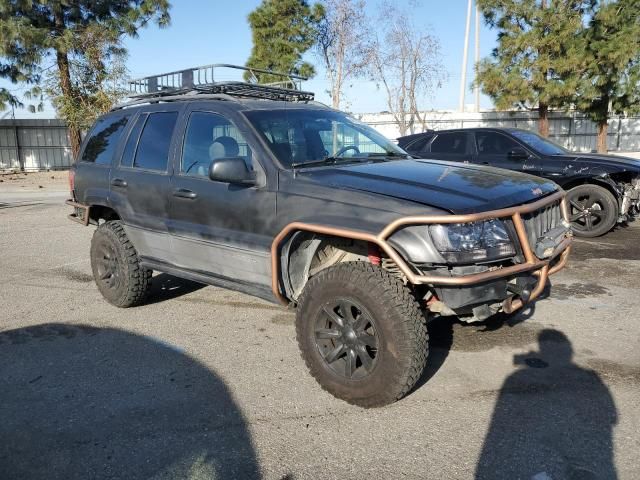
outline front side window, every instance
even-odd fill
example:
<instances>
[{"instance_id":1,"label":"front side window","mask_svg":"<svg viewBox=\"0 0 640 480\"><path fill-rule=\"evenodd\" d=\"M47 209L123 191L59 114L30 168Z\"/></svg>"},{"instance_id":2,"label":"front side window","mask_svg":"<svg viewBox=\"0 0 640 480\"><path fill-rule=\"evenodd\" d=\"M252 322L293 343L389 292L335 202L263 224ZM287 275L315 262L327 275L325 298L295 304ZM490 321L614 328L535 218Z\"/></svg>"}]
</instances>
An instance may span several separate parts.
<instances>
[{"instance_id":1,"label":"front side window","mask_svg":"<svg viewBox=\"0 0 640 480\"><path fill-rule=\"evenodd\" d=\"M431 153L458 154L465 154L467 151L467 134L460 132L453 133L446 133L438 135L431 145Z\"/></svg>"},{"instance_id":2,"label":"front side window","mask_svg":"<svg viewBox=\"0 0 640 480\"><path fill-rule=\"evenodd\" d=\"M302 165L333 158L354 159L364 159L377 156L398 156L405 157L407 153L370 127L340 112L310 109L308 110L284 109L282 110L260 110L245 112L246 116L266 141L274 154L286 167Z\"/></svg>"},{"instance_id":3,"label":"front side window","mask_svg":"<svg viewBox=\"0 0 640 480\"><path fill-rule=\"evenodd\" d=\"M552 142L532 132L517 130L512 130L511 134L535 150L545 155L563 155L567 153L567 150Z\"/></svg>"},{"instance_id":4,"label":"front side window","mask_svg":"<svg viewBox=\"0 0 640 480\"><path fill-rule=\"evenodd\" d=\"M242 157L250 171L253 169L252 165L251 150L240 132L229 120L218 114L203 112L193 112L190 117L185 137L180 171L184 175L202 177L207 177L211 163L220 158L235 157Z\"/></svg>"},{"instance_id":5,"label":"front side window","mask_svg":"<svg viewBox=\"0 0 640 480\"><path fill-rule=\"evenodd\" d=\"M173 132L178 116L178 112L155 112L149 114L146 121L138 142L138 145L132 167L149 170L166 171L168 162L169 153L169 149Z\"/></svg>"},{"instance_id":6,"label":"front side window","mask_svg":"<svg viewBox=\"0 0 640 480\"><path fill-rule=\"evenodd\" d=\"M494 155L506 155L513 149L519 147L518 143L505 135L495 132L478 132L476 135L476 141L478 153L479 156Z\"/></svg>"},{"instance_id":7,"label":"front side window","mask_svg":"<svg viewBox=\"0 0 640 480\"><path fill-rule=\"evenodd\" d=\"M83 152L81 161L104 165L111 164L118 142L128 120L127 116L122 116L117 118L111 117L99 120L94 128Z\"/></svg>"}]
</instances>

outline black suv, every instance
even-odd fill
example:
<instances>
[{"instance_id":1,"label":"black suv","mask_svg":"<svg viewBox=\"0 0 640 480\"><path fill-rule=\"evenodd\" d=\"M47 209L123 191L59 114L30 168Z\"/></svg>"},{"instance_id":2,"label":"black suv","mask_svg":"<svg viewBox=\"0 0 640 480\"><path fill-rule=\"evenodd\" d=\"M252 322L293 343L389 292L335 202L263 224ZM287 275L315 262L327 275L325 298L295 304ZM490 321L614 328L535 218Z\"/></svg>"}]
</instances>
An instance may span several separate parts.
<instances>
[{"instance_id":1,"label":"black suv","mask_svg":"<svg viewBox=\"0 0 640 480\"><path fill-rule=\"evenodd\" d=\"M611 155L578 153L568 151L552 142L530 131L512 128L475 128L471 129L432 131L398 138L399 145L413 156L493 166L537 175L554 181L567 191L567 196L570 206L570 220L576 236L591 237L601 236L613 228L617 222L622 223L640 215L640 160Z\"/></svg>"},{"instance_id":2,"label":"black suv","mask_svg":"<svg viewBox=\"0 0 640 480\"><path fill-rule=\"evenodd\" d=\"M71 174L73 220L97 226L91 244L91 263L97 287L107 301L122 308L142 304L155 270L204 283L230 288L295 307L297 339L305 362L322 387L343 400L366 407L385 405L404 396L416 382L427 362L427 319L442 315L457 315L464 320L482 320L497 312L512 312L541 294L549 276L566 265L571 239L563 191L555 184L537 177L494 168L409 158L407 154L367 125L311 100L313 94L289 88L228 82L153 91L101 117L89 133ZM193 81L194 71L185 71L182 84Z\"/></svg>"}]
</instances>

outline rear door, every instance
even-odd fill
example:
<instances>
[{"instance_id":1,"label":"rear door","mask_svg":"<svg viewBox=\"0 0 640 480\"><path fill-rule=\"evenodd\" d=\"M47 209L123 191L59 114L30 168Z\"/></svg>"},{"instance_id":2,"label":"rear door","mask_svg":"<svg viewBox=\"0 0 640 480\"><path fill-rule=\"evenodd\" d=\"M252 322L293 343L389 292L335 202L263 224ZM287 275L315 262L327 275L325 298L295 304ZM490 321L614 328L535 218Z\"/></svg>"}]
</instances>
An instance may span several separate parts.
<instances>
[{"instance_id":1,"label":"rear door","mask_svg":"<svg viewBox=\"0 0 640 480\"><path fill-rule=\"evenodd\" d=\"M176 266L238 282L267 287L271 284L270 249L273 234L270 230L275 218L275 185L269 186L265 172L256 154L259 150L252 147L255 143L255 137L237 113L220 105L205 103L188 107L183 128L181 152L177 155L171 185L170 229ZM217 160L226 157L241 157L256 177L256 185L242 185L210 180L208 174L210 165Z\"/></svg>"},{"instance_id":2,"label":"rear door","mask_svg":"<svg viewBox=\"0 0 640 480\"><path fill-rule=\"evenodd\" d=\"M422 155L426 158L462 162L469 163L472 159L473 152L472 147L472 134L468 132L460 131L458 132L448 132L436 134L435 139L430 143L429 152Z\"/></svg>"},{"instance_id":3,"label":"rear door","mask_svg":"<svg viewBox=\"0 0 640 480\"><path fill-rule=\"evenodd\" d=\"M91 130L85 143L75 167L75 181L74 192L78 201L88 205L98 205L109 206L109 197L110 189L109 182L113 161L116 157L118 149L128 125L130 115L126 112L119 112L99 119Z\"/></svg>"},{"instance_id":4,"label":"rear door","mask_svg":"<svg viewBox=\"0 0 640 480\"><path fill-rule=\"evenodd\" d=\"M127 234L142 257L171 262L172 256L167 221L171 193L170 176L170 159L175 153L174 132L181 106L165 104L140 110L134 119L118 165L113 169L110 181L112 206L122 218Z\"/></svg>"}]
</instances>

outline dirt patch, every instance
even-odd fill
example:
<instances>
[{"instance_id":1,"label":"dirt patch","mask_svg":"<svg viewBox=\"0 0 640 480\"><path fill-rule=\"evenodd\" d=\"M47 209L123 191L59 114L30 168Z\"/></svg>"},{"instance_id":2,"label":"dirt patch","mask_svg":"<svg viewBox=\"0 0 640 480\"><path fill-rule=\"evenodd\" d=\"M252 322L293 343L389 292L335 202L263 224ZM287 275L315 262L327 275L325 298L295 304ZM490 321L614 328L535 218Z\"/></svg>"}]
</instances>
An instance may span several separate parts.
<instances>
[{"instance_id":1,"label":"dirt patch","mask_svg":"<svg viewBox=\"0 0 640 480\"><path fill-rule=\"evenodd\" d=\"M55 270L56 274L65 278L72 281L82 283L89 283L94 281L93 275L79 271L66 268L62 268Z\"/></svg>"},{"instance_id":2,"label":"dirt patch","mask_svg":"<svg viewBox=\"0 0 640 480\"><path fill-rule=\"evenodd\" d=\"M274 315L271 319L271 323L281 325L286 325L290 326L294 325L295 321L295 313L279 313L281 314Z\"/></svg>"},{"instance_id":3,"label":"dirt patch","mask_svg":"<svg viewBox=\"0 0 640 480\"><path fill-rule=\"evenodd\" d=\"M536 323L510 323L510 318L497 316L498 317L479 324L463 324L453 319L445 318L435 319L429 324L430 348L438 350L469 352L477 352L486 351L496 347L513 347L518 348L537 343L538 335L542 327Z\"/></svg>"},{"instance_id":4,"label":"dirt patch","mask_svg":"<svg viewBox=\"0 0 640 480\"><path fill-rule=\"evenodd\" d=\"M629 224L617 226L614 230L601 237L590 239L576 239L573 246L569 265L574 262L579 261L597 258L604 258L620 260L640 260L640 243L636 241L640 233L640 222L634 222Z\"/></svg>"},{"instance_id":5,"label":"dirt patch","mask_svg":"<svg viewBox=\"0 0 640 480\"><path fill-rule=\"evenodd\" d=\"M177 301L183 302L194 303L209 304L215 306L225 306L235 308L267 310L281 310L282 307L263 303L253 302L231 301L224 301L213 299L194 297L182 297Z\"/></svg>"},{"instance_id":6,"label":"dirt patch","mask_svg":"<svg viewBox=\"0 0 640 480\"><path fill-rule=\"evenodd\" d=\"M35 189L54 189L58 190L68 186L68 171L50 171L48 172L10 172L0 173L0 190Z\"/></svg>"},{"instance_id":7,"label":"dirt patch","mask_svg":"<svg viewBox=\"0 0 640 480\"><path fill-rule=\"evenodd\" d=\"M570 284L554 283L551 290L553 298L559 300L566 300L570 298L576 298L581 299L589 297L606 295L608 296L612 296L609 289L600 285L591 283L572 283Z\"/></svg>"},{"instance_id":8,"label":"dirt patch","mask_svg":"<svg viewBox=\"0 0 640 480\"><path fill-rule=\"evenodd\" d=\"M591 368L604 378L609 380L632 382L636 384L640 382L640 367L632 365L623 364L607 360L594 358L590 358L585 363Z\"/></svg>"}]
</instances>

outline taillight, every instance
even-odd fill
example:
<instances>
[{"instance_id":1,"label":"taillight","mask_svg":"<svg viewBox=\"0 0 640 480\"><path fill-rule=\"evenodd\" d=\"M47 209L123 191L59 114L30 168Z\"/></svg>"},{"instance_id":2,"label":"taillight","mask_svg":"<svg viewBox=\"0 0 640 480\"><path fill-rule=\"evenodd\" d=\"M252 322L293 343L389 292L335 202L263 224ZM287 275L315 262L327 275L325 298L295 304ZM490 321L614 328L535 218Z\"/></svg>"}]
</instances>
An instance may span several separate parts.
<instances>
[{"instance_id":1,"label":"taillight","mask_svg":"<svg viewBox=\"0 0 640 480\"><path fill-rule=\"evenodd\" d=\"M72 197L74 197L74 189L75 175L75 171L73 168L69 170L69 186Z\"/></svg>"}]
</instances>

